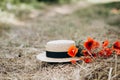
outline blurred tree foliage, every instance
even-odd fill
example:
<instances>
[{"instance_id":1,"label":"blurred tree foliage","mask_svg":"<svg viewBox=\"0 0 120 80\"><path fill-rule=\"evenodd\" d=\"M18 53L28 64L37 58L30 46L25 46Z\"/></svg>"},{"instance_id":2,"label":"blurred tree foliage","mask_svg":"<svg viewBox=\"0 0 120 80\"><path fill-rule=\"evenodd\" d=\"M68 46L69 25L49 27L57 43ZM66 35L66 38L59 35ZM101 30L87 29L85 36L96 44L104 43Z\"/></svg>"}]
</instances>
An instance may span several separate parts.
<instances>
[{"instance_id":1,"label":"blurred tree foliage","mask_svg":"<svg viewBox=\"0 0 120 80\"><path fill-rule=\"evenodd\" d=\"M73 0L37 0L37 1L49 3L61 3L59 4L64 3L69 3L75 1Z\"/></svg>"},{"instance_id":2,"label":"blurred tree foliage","mask_svg":"<svg viewBox=\"0 0 120 80\"><path fill-rule=\"evenodd\" d=\"M74 1L78 1L76 0L1 0L0 2L0 6L1 4L10 3L14 4L25 3L29 3L38 2L51 3L69 3Z\"/></svg>"},{"instance_id":3,"label":"blurred tree foliage","mask_svg":"<svg viewBox=\"0 0 120 80\"><path fill-rule=\"evenodd\" d=\"M18 5L23 4L30 5L34 7L39 7L44 4L61 4L74 2L79 0L0 0L0 9L6 10L9 5Z\"/></svg>"},{"instance_id":4,"label":"blurred tree foliage","mask_svg":"<svg viewBox=\"0 0 120 80\"><path fill-rule=\"evenodd\" d=\"M0 0L0 11L4 11L3 12L5 11L7 13L11 13L18 17L22 18L26 18L26 14L29 14L30 13L32 9L40 9L38 10L43 9L48 7L48 5L65 4L64 3L66 4L71 3L78 1L79 0Z\"/></svg>"}]
</instances>

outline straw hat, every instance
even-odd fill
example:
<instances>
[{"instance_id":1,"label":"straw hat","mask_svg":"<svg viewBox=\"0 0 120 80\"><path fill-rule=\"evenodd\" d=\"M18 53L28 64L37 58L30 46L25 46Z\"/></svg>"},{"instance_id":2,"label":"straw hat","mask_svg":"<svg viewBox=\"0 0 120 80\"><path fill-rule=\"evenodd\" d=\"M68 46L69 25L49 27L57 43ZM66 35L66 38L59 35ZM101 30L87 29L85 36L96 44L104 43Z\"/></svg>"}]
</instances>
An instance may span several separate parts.
<instances>
[{"instance_id":1,"label":"straw hat","mask_svg":"<svg viewBox=\"0 0 120 80\"><path fill-rule=\"evenodd\" d=\"M75 45L75 42L71 40L55 40L53 41L49 41L46 45L46 51L43 52L37 55L37 59L45 62L50 62L54 63L58 62L56 63L65 62L70 62L72 60L76 60L76 61L80 59L77 57L73 57L75 58L70 57L67 53L70 46Z\"/></svg>"}]
</instances>

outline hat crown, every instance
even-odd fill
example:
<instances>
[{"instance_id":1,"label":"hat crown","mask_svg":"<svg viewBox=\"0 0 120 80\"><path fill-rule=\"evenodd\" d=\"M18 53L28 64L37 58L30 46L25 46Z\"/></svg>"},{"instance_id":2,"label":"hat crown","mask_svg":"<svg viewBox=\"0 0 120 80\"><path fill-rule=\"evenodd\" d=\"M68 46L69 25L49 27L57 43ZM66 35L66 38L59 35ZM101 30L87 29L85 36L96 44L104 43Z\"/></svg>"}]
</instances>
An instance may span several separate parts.
<instances>
[{"instance_id":1,"label":"hat crown","mask_svg":"<svg viewBox=\"0 0 120 80\"><path fill-rule=\"evenodd\" d=\"M67 52L70 46L75 45L75 42L72 40L56 40L52 41L49 41L46 45L46 51L59 52Z\"/></svg>"}]
</instances>

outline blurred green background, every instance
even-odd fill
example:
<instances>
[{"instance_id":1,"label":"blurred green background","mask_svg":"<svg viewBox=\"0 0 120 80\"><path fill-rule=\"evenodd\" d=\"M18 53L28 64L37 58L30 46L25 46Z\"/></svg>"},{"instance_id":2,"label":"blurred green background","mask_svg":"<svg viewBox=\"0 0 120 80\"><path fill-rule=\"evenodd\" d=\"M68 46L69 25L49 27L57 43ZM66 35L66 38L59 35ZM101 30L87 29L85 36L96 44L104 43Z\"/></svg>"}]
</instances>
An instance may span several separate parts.
<instances>
[{"instance_id":1,"label":"blurred green background","mask_svg":"<svg viewBox=\"0 0 120 80\"><path fill-rule=\"evenodd\" d=\"M61 4L75 2L80 0L1 0L0 2L0 6L2 9L6 9L6 5L10 4L14 5L18 5L23 4L30 5L35 7L39 7L43 5L44 4Z\"/></svg>"}]
</instances>

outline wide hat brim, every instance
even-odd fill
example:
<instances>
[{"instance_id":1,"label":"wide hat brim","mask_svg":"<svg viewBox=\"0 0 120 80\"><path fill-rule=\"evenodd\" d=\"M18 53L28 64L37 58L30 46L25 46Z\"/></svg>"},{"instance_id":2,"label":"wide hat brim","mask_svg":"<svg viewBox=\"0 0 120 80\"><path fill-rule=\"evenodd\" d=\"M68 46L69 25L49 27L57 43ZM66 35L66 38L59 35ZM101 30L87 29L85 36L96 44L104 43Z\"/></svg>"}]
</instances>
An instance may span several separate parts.
<instances>
[{"instance_id":1,"label":"wide hat brim","mask_svg":"<svg viewBox=\"0 0 120 80\"><path fill-rule=\"evenodd\" d=\"M76 61L80 60L80 58L78 57L71 58L73 57L69 58L50 58L46 56L46 52L43 52L41 53L36 56L38 60L45 62L56 63L71 62L69 61L73 60L77 60Z\"/></svg>"}]
</instances>

